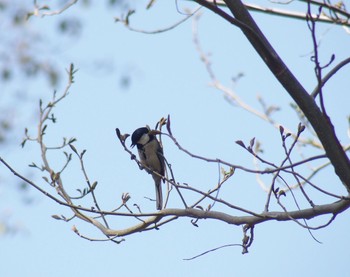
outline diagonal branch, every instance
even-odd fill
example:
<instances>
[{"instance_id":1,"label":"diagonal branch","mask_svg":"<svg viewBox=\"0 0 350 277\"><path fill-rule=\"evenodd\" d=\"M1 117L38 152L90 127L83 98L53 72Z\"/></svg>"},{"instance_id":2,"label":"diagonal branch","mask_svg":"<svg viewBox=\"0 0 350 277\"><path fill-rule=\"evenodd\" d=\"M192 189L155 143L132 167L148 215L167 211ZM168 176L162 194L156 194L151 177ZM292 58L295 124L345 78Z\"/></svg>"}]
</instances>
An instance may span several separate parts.
<instances>
[{"instance_id":1,"label":"diagonal branch","mask_svg":"<svg viewBox=\"0 0 350 277\"><path fill-rule=\"evenodd\" d=\"M235 17L230 17L216 6L202 0L196 0L197 3L202 4L209 9L223 17L227 21L239 27L276 78L282 85L300 108L310 122L325 149L326 154L330 160L334 168L336 173L347 189L350 193L350 162L337 137L333 126L329 118L323 114L313 99L288 68L268 41L251 16L244 5L240 0L224 0L227 6Z\"/></svg>"}]
</instances>

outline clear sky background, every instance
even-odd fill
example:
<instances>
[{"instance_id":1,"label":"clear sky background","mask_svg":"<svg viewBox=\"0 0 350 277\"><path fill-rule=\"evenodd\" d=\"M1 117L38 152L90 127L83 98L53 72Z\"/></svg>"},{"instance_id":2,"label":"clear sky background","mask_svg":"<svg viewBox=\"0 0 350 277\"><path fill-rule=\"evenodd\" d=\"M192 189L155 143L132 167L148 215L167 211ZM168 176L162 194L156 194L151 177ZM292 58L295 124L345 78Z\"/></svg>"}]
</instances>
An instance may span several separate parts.
<instances>
[{"instance_id":1,"label":"clear sky background","mask_svg":"<svg viewBox=\"0 0 350 277\"><path fill-rule=\"evenodd\" d=\"M183 146L194 153L213 158L219 158L253 168L252 158L234 142L239 139L247 142L254 136L263 144L265 158L277 163L283 158L278 131L268 124L226 101L221 92L211 87L209 77L193 42L192 18L171 31L153 35L128 31L122 24L114 22L114 17L120 15L120 10L108 8L104 1L97 1L87 10L79 3L57 17L29 18L27 32L40 35L42 41L34 51L34 55L52 60L62 73L72 62L78 70L68 97L55 108L54 113L59 122L47 128L47 141L49 145L58 145L64 137L77 137L75 145L80 150L87 149L85 156L87 171L91 180L99 182L97 194L102 209L109 210L119 205L121 194L128 191L131 195L130 204L139 203L148 211L154 211L154 203L144 198L154 196L153 181L149 175L139 170L122 148L115 134L116 126L124 133L131 133L137 128L147 124L153 126L163 116L171 115L173 133ZM188 218L175 221L155 231L126 236L126 241L118 245L106 242L92 242L79 238L71 229L73 224L87 237L104 238L96 229L79 220L67 223L50 218L54 214L70 216L70 211L58 205L30 187L25 195L19 192L14 178L0 167L2 181L0 186L1 216L10 218L11 223L21 227L17 234L0 236L0 277L31 276L154 276L347 276L350 224L348 211L338 216L329 227L312 232L322 245L312 239L307 230L291 222L269 222L256 226L254 242L248 254L242 256L240 247L228 247L191 261L183 260L224 244L242 243L242 228L210 220L199 221L199 228L194 227ZM284 126L296 131L299 120L289 105L292 100L275 79L239 30L203 8L198 28L202 49L209 54L217 78L255 108L261 110L256 95L262 96L267 103L282 107L274 117ZM255 19L274 47L307 90L312 91L316 84L310 54L312 50L311 38L305 22L253 13ZM16 117L16 131L9 148L1 149L0 154L17 170L48 189L39 172L33 171L27 165L33 162L41 163L38 146L30 142L23 150L18 146L21 142L24 128L28 126L30 134L35 134L39 97L45 102L49 100L53 90L42 77L35 80L23 80L19 83L2 85L1 90L8 92L20 88L26 92L27 97ZM216 184L218 177L217 165L194 160L177 150L170 140L164 138L165 155L171 162L178 181L188 183L205 191ZM343 144L349 143L346 117L349 113L350 93L350 70L348 65L327 86L327 109L335 121L337 133ZM134 4L138 12L131 18L131 25L138 29L153 30L167 27L185 17L177 12L175 2L158 1L151 11L143 11L144 3ZM231 193L232 202L258 212L263 211L266 195L253 176L237 172L227 185L227 193ZM334 52L338 62L350 55L350 37L342 27L320 24L319 30L321 61L326 63ZM70 193L75 193L76 188L84 188L85 184L78 162L74 160L63 179ZM58 18L79 18L84 26L77 37L57 35ZM345 192L330 169L320 176L322 186L340 194ZM50 157L58 169L64 162L63 154L58 152ZM179 200L173 193L169 206L181 207ZM182 11L184 7L195 8L193 4L181 1L176 3ZM66 83L65 74L56 90L61 94ZM327 222L329 216L310 222L314 226ZM317 205L323 203L324 198L311 192ZM240 73L245 74L236 84L231 79ZM118 219L114 219L115 228L122 228ZM2 99L14 105L11 97ZM2 21L1 28L9 27ZM130 83L123 86L123 79Z\"/></svg>"}]
</instances>

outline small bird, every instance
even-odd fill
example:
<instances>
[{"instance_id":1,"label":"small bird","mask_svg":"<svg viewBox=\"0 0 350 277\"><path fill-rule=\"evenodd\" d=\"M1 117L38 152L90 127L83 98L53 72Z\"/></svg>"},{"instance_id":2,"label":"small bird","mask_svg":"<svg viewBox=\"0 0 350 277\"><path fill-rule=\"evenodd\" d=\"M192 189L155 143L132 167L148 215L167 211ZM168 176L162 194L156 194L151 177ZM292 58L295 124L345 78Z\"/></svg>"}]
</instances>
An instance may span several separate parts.
<instances>
[{"instance_id":1,"label":"small bird","mask_svg":"<svg viewBox=\"0 0 350 277\"><path fill-rule=\"evenodd\" d=\"M164 162L163 150L159 142L156 137L149 128L141 127L134 131L131 137L132 142L131 147L137 146L139 157L142 165L145 166L146 170L151 173L155 183L156 193L156 206L158 210L161 210L163 206L162 190L161 183L162 178L156 174L152 172L153 171L156 172L162 176L164 176L165 165ZM152 171L148 171L147 168L151 169Z\"/></svg>"}]
</instances>

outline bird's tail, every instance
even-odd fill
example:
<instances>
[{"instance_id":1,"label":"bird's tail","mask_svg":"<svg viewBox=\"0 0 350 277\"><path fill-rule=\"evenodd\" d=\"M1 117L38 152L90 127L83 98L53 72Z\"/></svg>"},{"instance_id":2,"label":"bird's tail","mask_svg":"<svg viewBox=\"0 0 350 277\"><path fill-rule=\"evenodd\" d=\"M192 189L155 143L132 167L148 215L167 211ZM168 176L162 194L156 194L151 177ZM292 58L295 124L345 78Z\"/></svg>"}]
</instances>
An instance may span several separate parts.
<instances>
[{"instance_id":1,"label":"bird's tail","mask_svg":"<svg viewBox=\"0 0 350 277\"><path fill-rule=\"evenodd\" d=\"M158 176L154 176L155 185L156 195L156 204L157 210L161 210L163 206L163 198L162 193L161 178Z\"/></svg>"}]
</instances>

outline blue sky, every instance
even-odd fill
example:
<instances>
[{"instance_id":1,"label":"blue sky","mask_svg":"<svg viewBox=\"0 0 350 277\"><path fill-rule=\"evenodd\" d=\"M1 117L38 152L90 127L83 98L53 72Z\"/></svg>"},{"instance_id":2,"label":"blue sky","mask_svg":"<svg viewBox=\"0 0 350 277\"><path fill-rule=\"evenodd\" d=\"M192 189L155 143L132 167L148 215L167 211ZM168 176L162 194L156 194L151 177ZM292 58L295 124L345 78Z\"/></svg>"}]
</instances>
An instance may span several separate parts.
<instances>
[{"instance_id":1,"label":"blue sky","mask_svg":"<svg viewBox=\"0 0 350 277\"><path fill-rule=\"evenodd\" d=\"M255 136L263 144L265 157L277 163L281 160L279 133L267 123L228 103L220 92L210 86L210 80L192 41L192 19L187 21L175 29L161 34L149 35L131 32L112 19L119 14L117 10L108 9L101 2L82 12L79 4L66 11L62 16L67 17L81 16L84 27L81 35L75 39L55 36L58 17L31 18L31 31L43 34L46 42L37 52L53 59L62 72L73 62L78 70L70 95L53 110L59 122L48 127L47 140L50 145L60 143L62 137L77 137L77 149L87 149L85 160L87 171L91 179L99 182L97 193L101 207L106 210L116 207L123 192L129 192L132 197L129 203L139 203L152 212L154 204L143 197L153 197L154 189L151 177L138 169L121 147L115 135L115 127L120 128L123 133L132 133L134 129L147 124L153 126L163 116L171 115L173 132L181 144L192 152L208 157L216 157L253 168L252 158L233 142L237 140L248 141ZM146 232L127 237L125 242L120 244L87 241L79 238L70 228L74 223L85 236L103 238L97 230L81 221L65 223L50 218L54 214L70 216L70 212L32 189L28 192L33 202L29 205L24 204L18 190L1 185L2 210L23 227L23 231L14 236L7 235L2 238L0 276L102 276L274 276L343 276L346 269L350 226L347 221L348 211L338 216L330 227L313 232L322 245L314 241L306 230L291 222L270 222L256 226L254 242L249 254L242 255L240 247L228 247L191 261L182 260L222 245L242 242L242 228L210 220L199 221L199 228L194 227L187 218L175 221L154 232ZM284 126L296 131L298 119L289 107L291 99L270 73L239 30L207 11L203 11L198 27L201 46L210 55L217 78L255 108L260 109L256 96L261 95L267 103L279 105L282 109L275 117ZM253 14L273 46L305 87L311 92L315 85L313 65L310 61L311 41L305 22ZM188 183L205 191L217 182L217 166L194 160L177 150L170 140L164 139L165 155L171 162L178 181ZM350 70L347 66L327 86L328 111L334 117L337 133L344 144L349 143L346 118L348 114ZM256 182L255 176L237 172L225 188L234 203L261 212L267 195ZM166 27L184 17L176 11L175 4L156 3L155 8L147 12L139 10L131 19L133 26L150 30ZM340 61L349 55L350 38L342 28L322 24L320 28L322 59L325 63L332 53L336 53L336 60ZM37 145L29 144L23 149L0 151L16 169L45 187L39 172L31 173L27 165L33 162L41 163ZM34 134L38 96L49 101L52 91L43 80L23 82L30 96L22 114L29 115L26 124L17 128L29 127L30 133ZM84 187L84 178L75 159L63 178L69 191L74 194L76 187ZM321 187L332 188L338 193L344 193L331 168L319 177ZM121 87L120 80L126 73L130 74L131 82L128 90ZM54 165L58 167L64 162L62 153L56 153L51 156ZM230 80L241 72L245 74L236 85ZM170 205L177 208L180 204L174 193ZM322 203L323 198L310 190L317 204ZM328 216L311 222L315 226L327 221ZM5 175L8 184L16 183L13 177ZM121 228L117 219L111 219L116 228ZM64 77L57 91L65 89ZM14 144L19 145L23 137L16 137ZM179 2L180 6L195 6L185 2Z\"/></svg>"}]
</instances>

